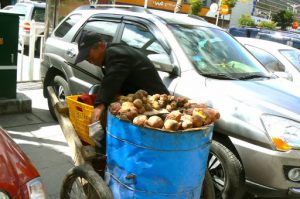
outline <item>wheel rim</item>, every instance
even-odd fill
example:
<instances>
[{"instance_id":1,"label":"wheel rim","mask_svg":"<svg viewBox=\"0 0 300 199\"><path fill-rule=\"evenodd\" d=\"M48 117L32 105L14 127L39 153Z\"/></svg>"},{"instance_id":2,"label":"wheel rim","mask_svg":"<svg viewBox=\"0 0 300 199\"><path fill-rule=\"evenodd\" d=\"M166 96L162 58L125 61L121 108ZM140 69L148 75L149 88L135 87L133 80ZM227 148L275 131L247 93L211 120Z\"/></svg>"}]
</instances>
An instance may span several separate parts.
<instances>
[{"instance_id":1,"label":"wheel rim","mask_svg":"<svg viewBox=\"0 0 300 199\"><path fill-rule=\"evenodd\" d=\"M96 191L91 184L88 183L84 178L78 177L74 182L68 194L70 199L94 199L98 198L95 193L96 193Z\"/></svg>"},{"instance_id":2,"label":"wheel rim","mask_svg":"<svg viewBox=\"0 0 300 199\"><path fill-rule=\"evenodd\" d=\"M61 101L65 101L66 96L65 98L65 92L63 86L59 85L56 85L55 88L57 96L60 102Z\"/></svg>"},{"instance_id":3,"label":"wheel rim","mask_svg":"<svg viewBox=\"0 0 300 199\"><path fill-rule=\"evenodd\" d=\"M225 170L219 158L214 154L210 152L209 157L208 165L208 169L211 175L215 188L216 198L221 198L222 194L223 190L224 191L226 179Z\"/></svg>"}]
</instances>

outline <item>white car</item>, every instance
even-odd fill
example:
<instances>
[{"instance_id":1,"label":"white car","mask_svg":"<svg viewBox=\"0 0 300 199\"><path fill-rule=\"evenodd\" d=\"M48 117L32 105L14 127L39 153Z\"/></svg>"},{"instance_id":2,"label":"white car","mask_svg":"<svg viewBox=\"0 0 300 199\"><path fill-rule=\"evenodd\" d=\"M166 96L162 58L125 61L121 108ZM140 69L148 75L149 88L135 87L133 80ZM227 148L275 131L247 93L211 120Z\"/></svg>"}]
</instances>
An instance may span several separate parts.
<instances>
[{"instance_id":1,"label":"white car","mask_svg":"<svg viewBox=\"0 0 300 199\"><path fill-rule=\"evenodd\" d=\"M275 42L258 39L241 37L236 37L236 39L248 49L266 68L278 76L283 77L299 85L300 85L300 50L286 45Z\"/></svg>"},{"instance_id":2,"label":"white car","mask_svg":"<svg viewBox=\"0 0 300 199\"><path fill-rule=\"evenodd\" d=\"M44 33L45 25L45 15L46 3L42 2L28 1L22 1L20 2L15 4L11 11L23 14L25 15L20 17L19 34L19 43L22 44L24 43L24 47L27 48L29 47L29 38L32 27L33 20L34 22L35 20L36 35L35 46L35 50L39 52L40 48L41 37Z\"/></svg>"},{"instance_id":3,"label":"white car","mask_svg":"<svg viewBox=\"0 0 300 199\"><path fill-rule=\"evenodd\" d=\"M10 10L15 6L11 5L8 5L3 8L1 9L4 10Z\"/></svg>"}]
</instances>

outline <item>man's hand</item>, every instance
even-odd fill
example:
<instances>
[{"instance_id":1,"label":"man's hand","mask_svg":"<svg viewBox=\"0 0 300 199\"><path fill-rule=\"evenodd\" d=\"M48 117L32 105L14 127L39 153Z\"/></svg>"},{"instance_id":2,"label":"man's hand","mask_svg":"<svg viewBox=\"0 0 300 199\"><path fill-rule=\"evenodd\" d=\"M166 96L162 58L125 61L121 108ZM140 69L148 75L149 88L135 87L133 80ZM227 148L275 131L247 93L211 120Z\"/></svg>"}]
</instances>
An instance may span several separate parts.
<instances>
[{"instance_id":1,"label":"man's hand","mask_svg":"<svg viewBox=\"0 0 300 199\"><path fill-rule=\"evenodd\" d=\"M105 118L104 119L105 115L105 110L106 108L104 104L101 104L97 106L94 109L94 110L91 122L92 123L99 121L103 121Z\"/></svg>"}]
</instances>

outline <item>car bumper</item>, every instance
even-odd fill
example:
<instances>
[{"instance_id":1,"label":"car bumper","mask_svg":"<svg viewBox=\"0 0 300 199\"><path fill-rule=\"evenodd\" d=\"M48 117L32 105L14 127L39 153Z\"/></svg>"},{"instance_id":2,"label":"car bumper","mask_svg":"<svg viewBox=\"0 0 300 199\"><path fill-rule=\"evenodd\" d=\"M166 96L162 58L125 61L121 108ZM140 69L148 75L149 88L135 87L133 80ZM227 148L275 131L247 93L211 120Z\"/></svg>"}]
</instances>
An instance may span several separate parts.
<instances>
[{"instance_id":1,"label":"car bumper","mask_svg":"<svg viewBox=\"0 0 300 199\"><path fill-rule=\"evenodd\" d=\"M270 149L268 149L233 138L231 139L237 150L239 154L243 164L245 171L245 175L249 189L249 191L256 195L261 196L280 196L287 197L291 196L300 197L300 181L294 182L288 179L287 174L287 168L300 168L300 150L293 150L286 152L275 151Z\"/></svg>"},{"instance_id":2,"label":"car bumper","mask_svg":"<svg viewBox=\"0 0 300 199\"><path fill-rule=\"evenodd\" d=\"M23 42L25 46L28 46L29 44L30 37L29 33L21 33L23 34L19 34L19 42L22 46Z\"/></svg>"},{"instance_id":3,"label":"car bumper","mask_svg":"<svg viewBox=\"0 0 300 199\"><path fill-rule=\"evenodd\" d=\"M284 190L276 189L252 182L247 180L246 183L247 191L253 194L254 196L259 197L278 198L285 198L283 199L292 198L300 198L300 189L298 188L291 188L287 190Z\"/></svg>"}]
</instances>

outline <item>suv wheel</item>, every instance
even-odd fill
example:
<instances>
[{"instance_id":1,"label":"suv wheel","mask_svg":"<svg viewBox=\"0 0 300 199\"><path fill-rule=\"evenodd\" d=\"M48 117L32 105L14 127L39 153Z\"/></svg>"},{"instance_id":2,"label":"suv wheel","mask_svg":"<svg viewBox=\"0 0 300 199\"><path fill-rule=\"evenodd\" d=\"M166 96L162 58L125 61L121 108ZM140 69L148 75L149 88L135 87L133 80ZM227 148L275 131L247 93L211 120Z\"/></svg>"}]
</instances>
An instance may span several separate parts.
<instances>
[{"instance_id":1,"label":"suv wheel","mask_svg":"<svg viewBox=\"0 0 300 199\"><path fill-rule=\"evenodd\" d=\"M66 96L71 95L71 93L67 82L63 77L59 76L55 76L53 80L50 85L52 86L57 97L59 101L65 102L64 101L66 100ZM48 95L48 104L49 110L51 114L52 117L56 120L57 120L57 118L54 111L54 107L52 105L50 97Z\"/></svg>"},{"instance_id":2,"label":"suv wheel","mask_svg":"<svg viewBox=\"0 0 300 199\"><path fill-rule=\"evenodd\" d=\"M245 191L244 188L245 179L244 178L244 173L242 165L240 161L232 151L220 142L213 140L211 146L211 148L208 160L208 169L212 177L214 183L215 189L216 199L233 199L242 198Z\"/></svg>"}]
</instances>

